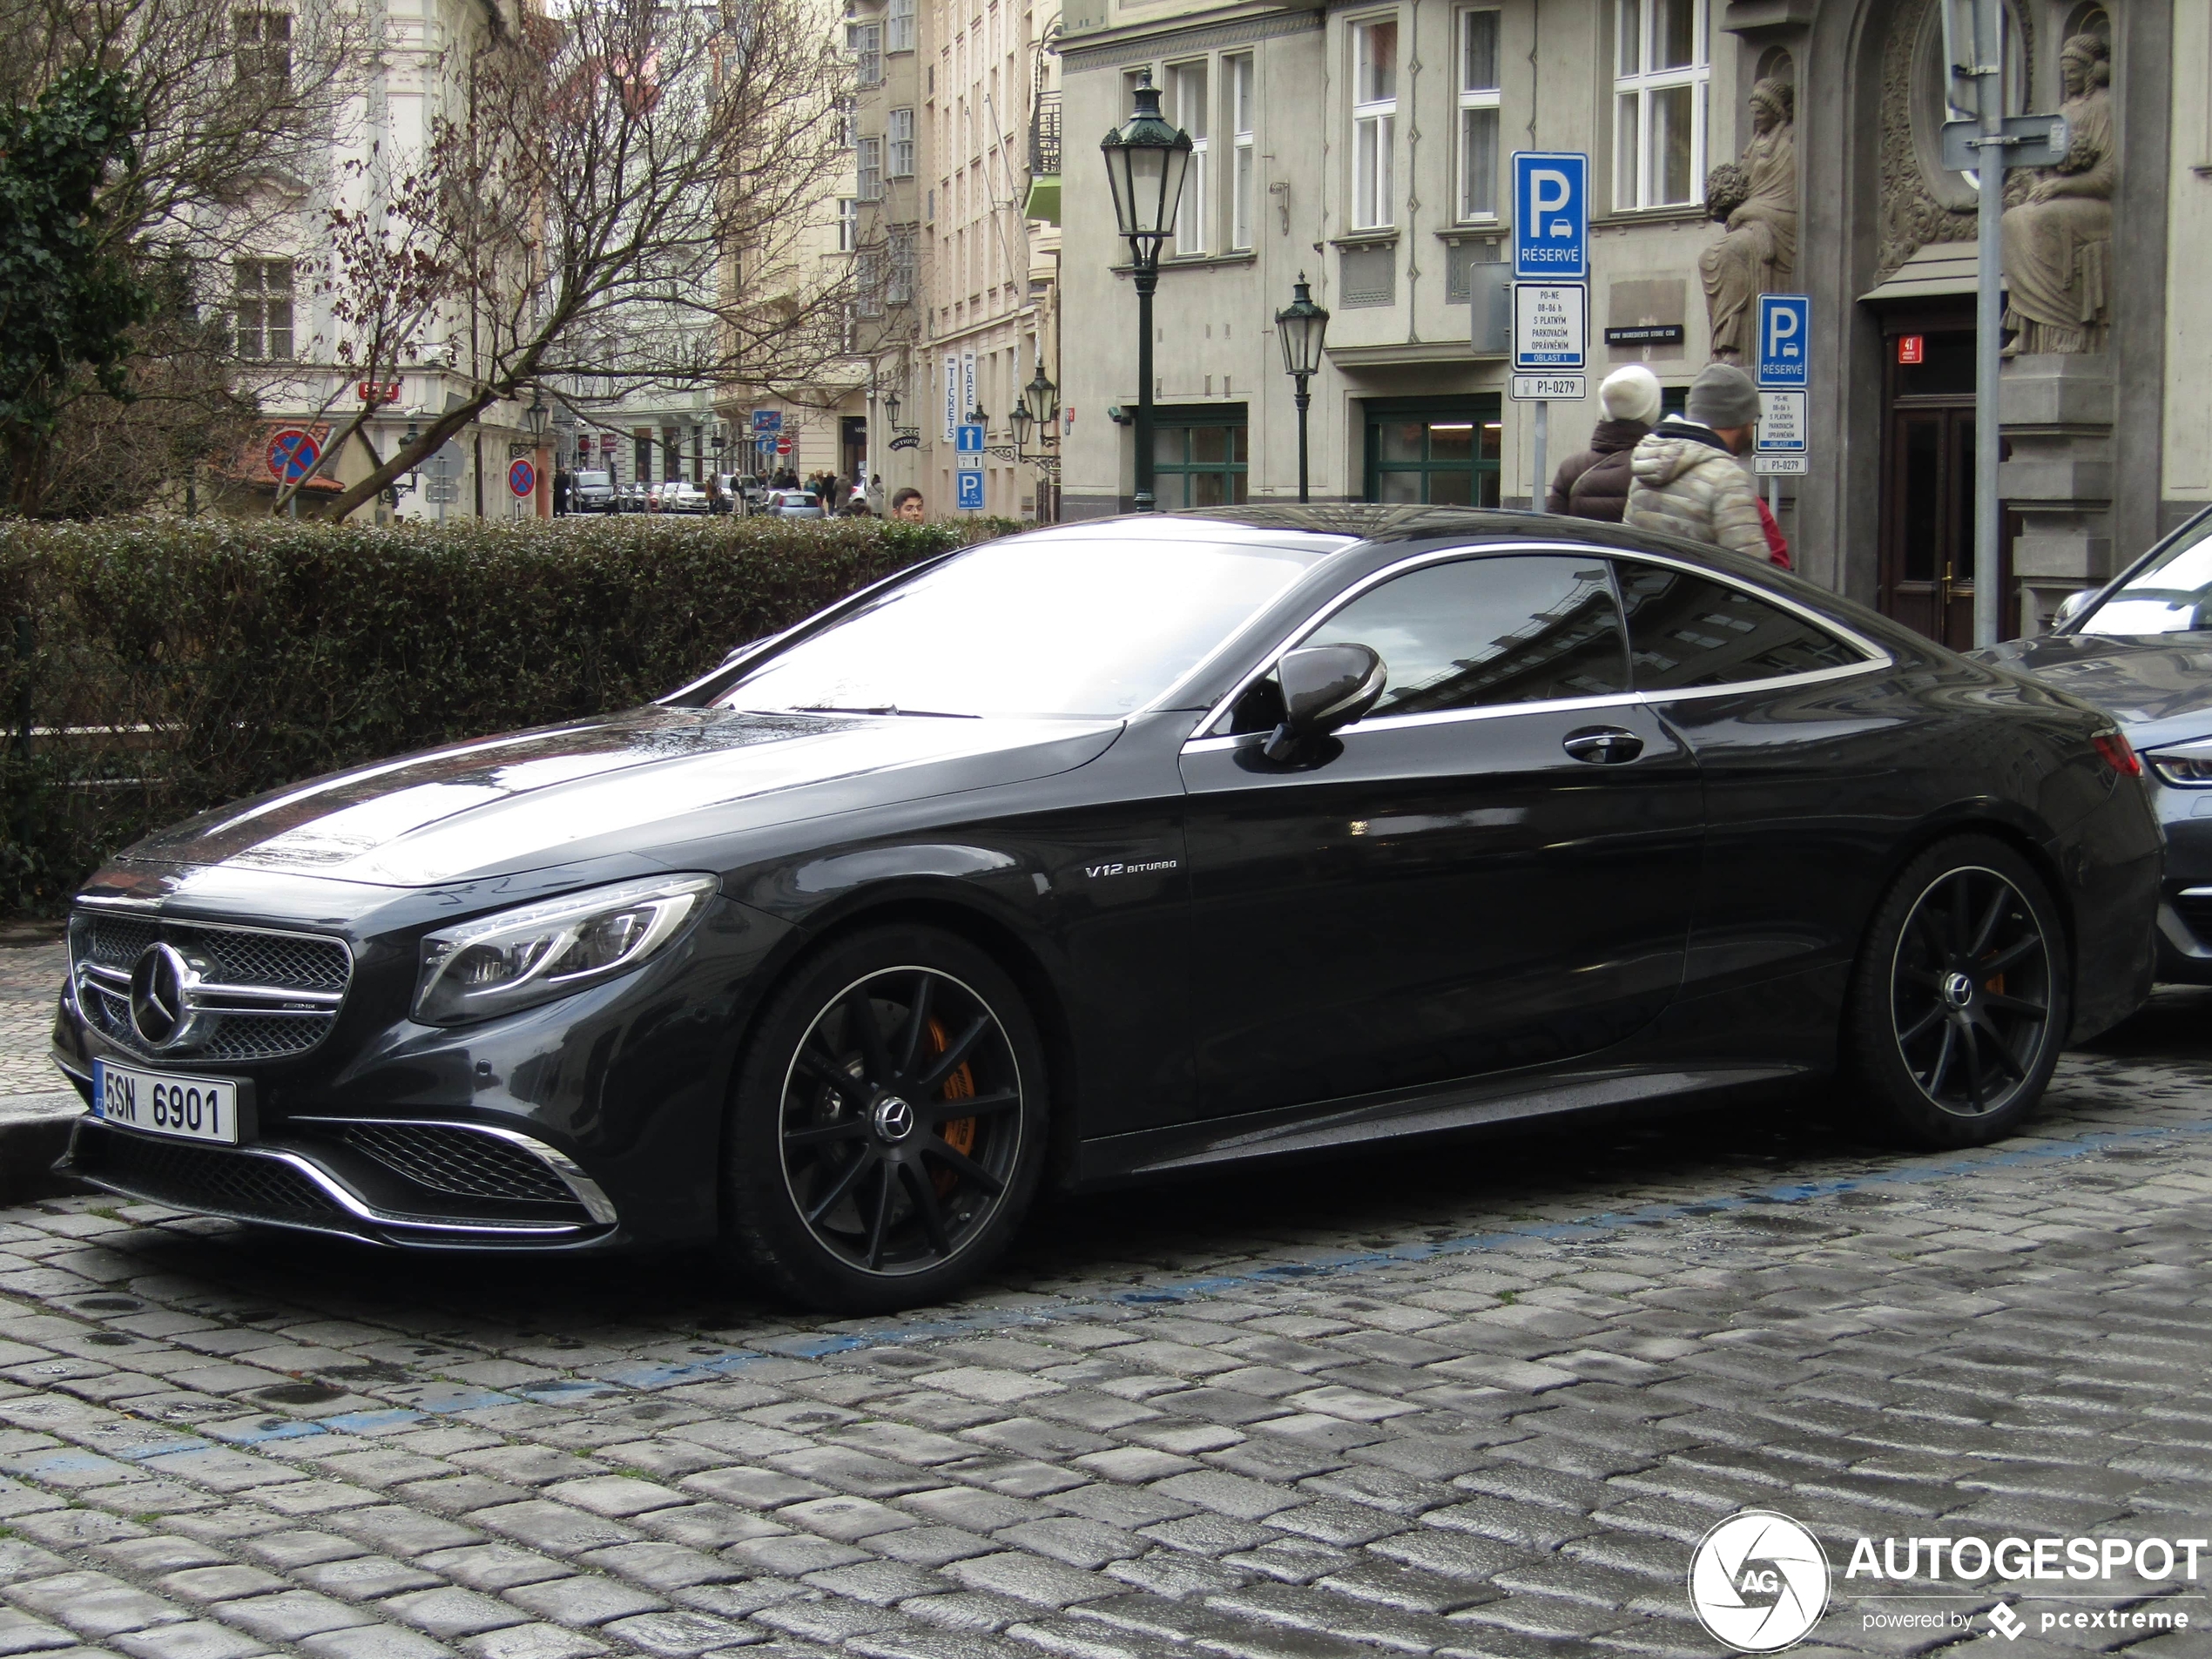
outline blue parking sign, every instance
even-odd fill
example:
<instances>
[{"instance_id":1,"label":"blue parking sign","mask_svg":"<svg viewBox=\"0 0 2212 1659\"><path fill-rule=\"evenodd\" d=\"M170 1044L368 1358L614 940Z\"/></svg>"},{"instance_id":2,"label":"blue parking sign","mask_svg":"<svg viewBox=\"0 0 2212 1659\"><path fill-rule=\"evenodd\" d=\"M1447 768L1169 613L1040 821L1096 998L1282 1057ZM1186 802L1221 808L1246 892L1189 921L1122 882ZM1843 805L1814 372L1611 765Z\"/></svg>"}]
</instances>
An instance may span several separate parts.
<instances>
[{"instance_id":1,"label":"blue parking sign","mask_svg":"<svg viewBox=\"0 0 2212 1659\"><path fill-rule=\"evenodd\" d=\"M1800 294L1766 293L1758 295L1756 315L1757 337L1756 383L1762 389L1805 389L1809 385L1810 296Z\"/></svg>"},{"instance_id":2,"label":"blue parking sign","mask_svg":"<svg viewBox=\"0 0 2212 1659\"><path fill-rule=\"evenodd\" d=\"M1512 159L1514 278L1522 280L1579 281L1588 278L1588 156L1580 152L1514 152Z\"/></svg>"},{"instance_id":3,"label":"blue parking sign","mask_svg":"<svg viewBox=\"0 0 2212 1659\"><path fill-rule=\"evenodd\" d=\"M956 475L958 489L956 504L961 510L981 510L984 507L984 475L981 470L961 470Z\"/></svg>"}]
</instances>

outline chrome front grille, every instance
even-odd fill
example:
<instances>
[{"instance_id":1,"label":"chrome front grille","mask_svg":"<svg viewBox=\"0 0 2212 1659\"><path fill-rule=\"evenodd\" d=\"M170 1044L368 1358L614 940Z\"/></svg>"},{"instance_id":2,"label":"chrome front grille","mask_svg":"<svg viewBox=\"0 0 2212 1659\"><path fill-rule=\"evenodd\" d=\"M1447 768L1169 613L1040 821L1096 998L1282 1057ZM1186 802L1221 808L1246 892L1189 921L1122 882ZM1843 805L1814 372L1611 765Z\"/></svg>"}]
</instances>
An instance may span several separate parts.
<instances>
[{"instance_id":1,"label":"chrome front grille","mask_svg":"<svg viewBox=\"0 0 2212 1659\"><path fill-rule=\"evenodd\" d=\"M469 1129L436 1125L357 1123L346 1129L343 1140L419 1185L447 1193L515 1200L574 1204L577 1197L556 1172L540 1158L510 1142Z\"/></svg>"},{"instance_id":2,"label":"chrome front grille","mask_svg":"<svg viewBox=\"0 0 2212 1659\"><path fill-rule=\"evenodd\" d=\"M334 1023L350 979L353 958L345 942L333 938L251 927L80 910L72 917L70 933L72 974L86 1020L105 1036L136 1055L165 1060L246 1062L288 1058L314 1049ZM172 946L200 966L200 982L192 993L196 1015L185 1037L158 1048L144 1040L132 1017L131 974L146 953L159 943Z\"/></svg>"}]
</instances>

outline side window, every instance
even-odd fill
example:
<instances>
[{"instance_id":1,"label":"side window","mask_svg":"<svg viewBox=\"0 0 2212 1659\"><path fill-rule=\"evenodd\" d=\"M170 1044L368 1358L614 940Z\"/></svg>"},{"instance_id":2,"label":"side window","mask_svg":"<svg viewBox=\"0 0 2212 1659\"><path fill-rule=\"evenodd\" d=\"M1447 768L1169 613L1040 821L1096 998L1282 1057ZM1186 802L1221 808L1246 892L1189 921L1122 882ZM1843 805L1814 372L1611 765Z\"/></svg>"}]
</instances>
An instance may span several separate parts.
<instances>
[{"instance_id":1,"label":"side window","mask_svg":"<svg viewBox=\"0 0 2212 1659\"><path fill-rule=\"evenodd\" d=\"M1621 619L1602 559L1592 557L1532 556L1467 558L1413 570L1363 594L1314 630L1305 644L1356 642L1376 650L1386 664L1389 683L1374 717L1463 709L1625 692L1628 680Z\"/></svg>"},{"instance_id":2,"label":"side window","mask_svg":"<svg viewBox=\"0 0 2212 1659\"><path fill-rule=\"evenodd\" d=\"M1623 560L1617 566L1637 690L1647 692L1722 685L1863 664L1865 656L1798 616L1735 587L1678 570Z\"/></svg>"}]
</instances>

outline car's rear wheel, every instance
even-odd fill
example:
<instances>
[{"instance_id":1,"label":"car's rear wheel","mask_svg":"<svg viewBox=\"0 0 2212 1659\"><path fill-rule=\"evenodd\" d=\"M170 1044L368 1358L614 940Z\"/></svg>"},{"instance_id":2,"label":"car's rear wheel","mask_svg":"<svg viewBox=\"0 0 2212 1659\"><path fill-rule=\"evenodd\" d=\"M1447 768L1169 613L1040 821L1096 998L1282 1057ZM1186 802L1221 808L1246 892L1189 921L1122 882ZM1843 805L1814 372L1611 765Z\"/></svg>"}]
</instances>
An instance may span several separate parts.
<instances>
[{"instance_id":1,"label":"car's rear wheel","mask_svg":"<svg viewBox=\"0 0 2212 1659\"><path fill-rule=\"evenodd\" d=\"M814 1306L873 1312L939 1300L963 1287L1000 1254L1023 1216L1042 1169L1047 1105L1046 1065L1034 1021L1015 985L988 954L964 939L934 928L895 926L853 935L806 962L772 1001L741 1066L726 1143L725 1190L729 1243L783 1295Z\"/></svg>"},{"instance_id":2,"label":"car's rear wheel","mask_svg":"<svg viewBox=\"0 0 2212 1659\"><path fill-rule=\"evenodd\" d=\"M1854 974L1845 1055L1850 1071L1895 1131L1916 1144L1949 1148L1986 1143L2011 1133L2040 1098L2057 1063L2070 1020L2071 974L2065 936L2047 886L2025 858L1994 838L1975 835L1950 839L1922 853L1898 877L1878 908Z\"/></svg>"}]
</instances>

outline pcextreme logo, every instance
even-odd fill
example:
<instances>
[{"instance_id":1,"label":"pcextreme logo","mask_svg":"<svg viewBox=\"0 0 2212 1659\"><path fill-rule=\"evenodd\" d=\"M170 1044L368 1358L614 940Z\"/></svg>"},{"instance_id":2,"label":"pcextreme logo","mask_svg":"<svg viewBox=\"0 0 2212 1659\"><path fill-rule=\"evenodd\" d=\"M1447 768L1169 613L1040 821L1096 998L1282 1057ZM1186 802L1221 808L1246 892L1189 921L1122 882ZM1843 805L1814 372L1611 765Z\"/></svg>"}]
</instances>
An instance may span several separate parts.
<instances>
[{"instance_id":1,"label":"pcextreme logo","mask_svg":"<svg viewBox=\"0 0 2212 1659\"><path fill-rule=\"evenodd\" d=\"M1689 1575L1689 1598L1703 1625L1715 1638L1738 1653L1777 1653L1802 1641L1826 1611L1831 1572L1819 1542L1805 1527L1777 1513L1752 1510L1733 1515L1708 1531L1695 1550Z\"/></svg>"}]
</instances>

